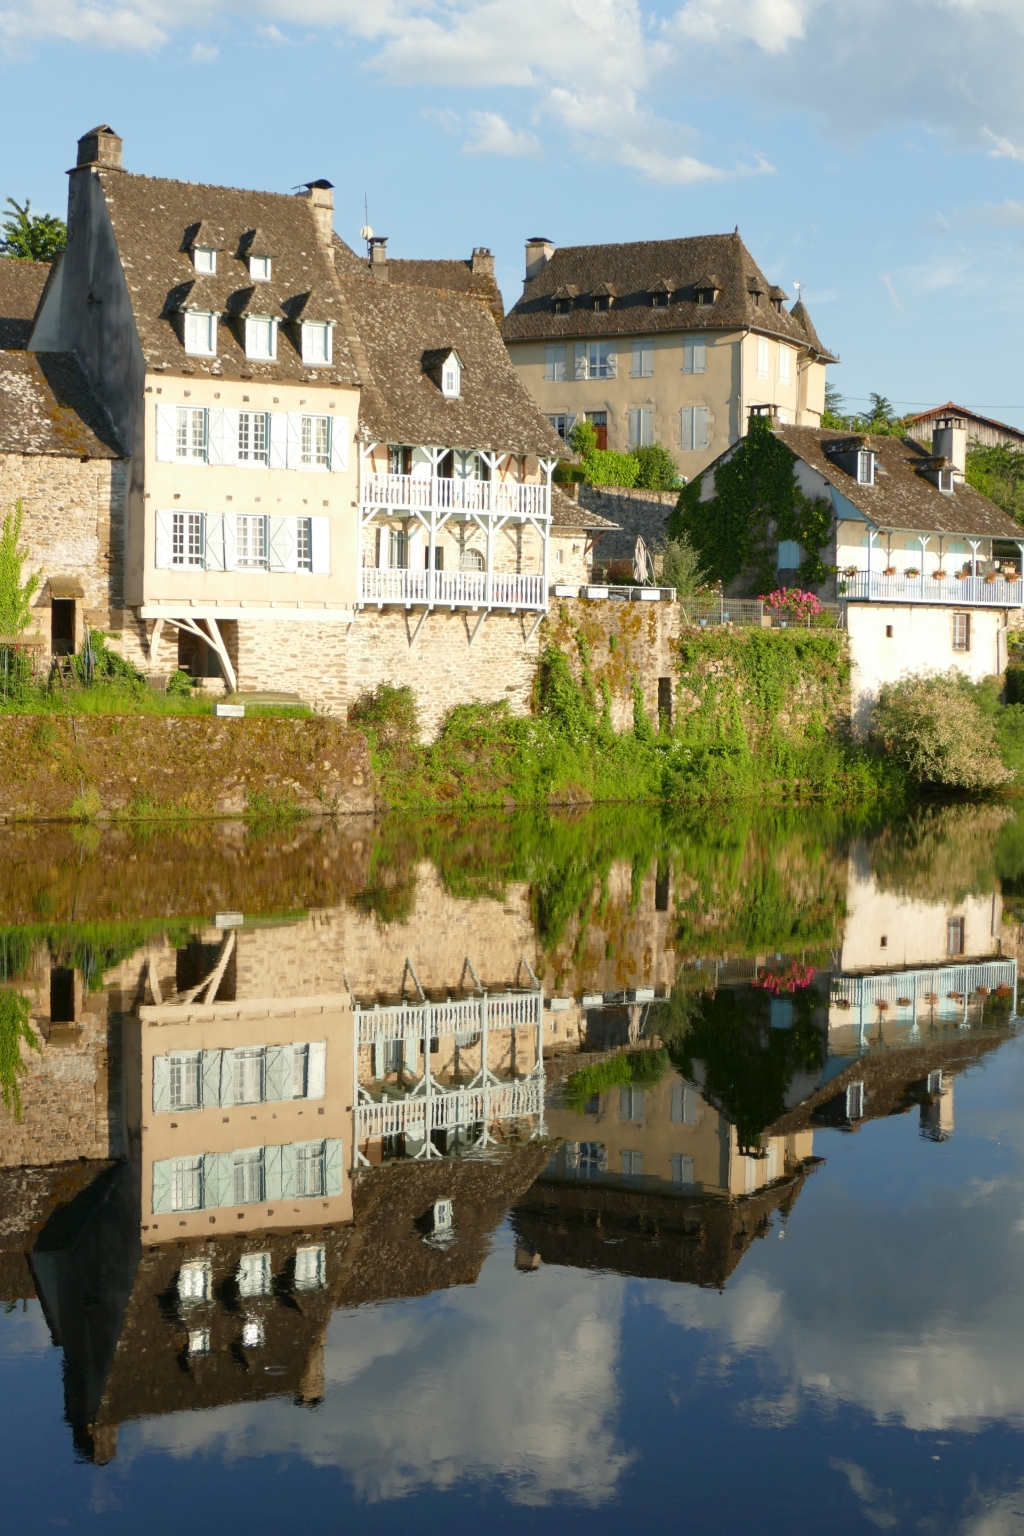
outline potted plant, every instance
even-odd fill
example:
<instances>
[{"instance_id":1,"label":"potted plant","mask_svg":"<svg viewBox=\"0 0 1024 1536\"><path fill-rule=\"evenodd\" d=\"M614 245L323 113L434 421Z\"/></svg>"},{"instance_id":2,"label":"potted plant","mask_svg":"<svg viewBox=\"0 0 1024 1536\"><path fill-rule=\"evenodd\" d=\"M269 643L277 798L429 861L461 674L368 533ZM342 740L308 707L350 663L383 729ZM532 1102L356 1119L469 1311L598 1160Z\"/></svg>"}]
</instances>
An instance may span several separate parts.
<instances>
[{"instance_id":1,"label":"potted plant","mask_svg":"<svg viewBox=\"0 0 1024 1536\"><path fill-rule=\"evenodd\" d=\"M910 578L916 578L920 576L920 569L915 566L910 566L906 568L904 575Z\"/></svg>"},{"instance_id":2,"label":"potted plant","mask_svg":"<svg viewBox=\"0 0 1024 1536\"><path fill-rule=\"evenodd\" d=\"M883 576L888 577L893 577L898 574L896 566L889 565L882 572Z\"/></svg>"},{"instance_id":3,"label":"potted plant","mask_svg":"<svg viewBox=\"0 0 1024 1536\"><path fill-rule=\"evenodd\" d=\"M988 572L984 579L986 584L994 584L997 578L995 572Z\"/></svg>"},{"instance_id":4,"label":"potted plant","mask_svg":"<svg viewBox=\"0 0 1024 1536\"><path fill-rule=\"evenodd\" d=\"M930 992L925 995L925 1001L928 1003L933 1005L938 1002L938 993Z\"/></svg>"},{"instance_id":5,"label":"potted plant","mask_svg":"<svg viewBox=\"0 0 1024 1536\"><path fill-rule=\"evenodd\" d=\"M856 577L859 573L859 569L855 564L844 568L842 574L848 578Z\"/></svg>"},{"instance_id":6,"label":"potted plant","mask_svg":"<svg viewBox=\"0 0 1024 1536\"><path fill-rule=\"evenodd\" d=\"M1012 569L1006 571L1004 574L1008 583L1016 583L1020 578L1019 573Z\"/></svg>"},{"instance_id":7,"label":"potted plant","mask_svg":"<svg viewBox=\"0 0 1024 1536\"><path fill-rule=\"evenodd\" d=\"M936 569L932 574L934 579L937 581L943 581L948 578L946 571L941 569Z\"/></svg>"},{"instance_id":8,"label":"potted plant","mask_svg":"<svg viewBox=\"0 0 1024 1536\"><path fill-rule=\"evenodd\" d=\"M887 1012L890 1006L888 1001L884 999L880 999L876 1001L876 1006L880 1012Z\"/></svg>"},{"instance_id":9,"label":"potted plant","mask_svg":"<svg viewBox=\"0 0 1024 1536\"><path fill-rule=\"evenodd\" d=\"M912 999L905 997L901 997L897 999L897 1005L900 1007L908 1007L912 1005Z\"/></svg>"}]
</instances>

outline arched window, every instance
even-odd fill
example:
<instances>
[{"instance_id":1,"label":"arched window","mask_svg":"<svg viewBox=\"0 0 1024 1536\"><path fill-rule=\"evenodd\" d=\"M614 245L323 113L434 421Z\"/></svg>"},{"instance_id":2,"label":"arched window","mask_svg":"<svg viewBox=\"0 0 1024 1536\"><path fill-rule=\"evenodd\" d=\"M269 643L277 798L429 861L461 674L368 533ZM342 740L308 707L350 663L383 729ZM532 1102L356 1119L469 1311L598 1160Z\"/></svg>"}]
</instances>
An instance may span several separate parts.
<instances>
[{"instance_id":1,"label":"arched window","mask_svg":"<svg viewBox=\"0 0 1024 1536\"><path fill-rule=\"evenodd\" d=\"M485 570L485 560L483 554L477 549L466 549L461 552L459 564L460 571L470 571L479 572Z\"/></svg>"}]
</instances>

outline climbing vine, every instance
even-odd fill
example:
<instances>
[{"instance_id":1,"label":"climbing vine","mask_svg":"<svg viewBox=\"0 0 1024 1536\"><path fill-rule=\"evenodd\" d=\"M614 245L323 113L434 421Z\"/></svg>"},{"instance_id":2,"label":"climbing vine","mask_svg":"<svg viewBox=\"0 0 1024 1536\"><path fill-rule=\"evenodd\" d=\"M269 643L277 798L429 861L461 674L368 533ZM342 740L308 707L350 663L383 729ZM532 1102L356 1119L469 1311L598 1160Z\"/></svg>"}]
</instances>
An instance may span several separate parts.
<instances>
[{"instance_id":1,"label":"climbing vine","mask_svg":"<svg viewBox=\"0 0 1024 1536\"><path fill-rule=\"evenodd\" d=\"M5 1108L13 1113L16 1120L21 1120L21 1099L18 1079L27 1069L21 1048L23 1043L38 1053L41 1049L40 1042L30 1023L30 1008L27 998L11 988L1 988L0 993L0 1090Z\"/></svg>"},{"instance_id":2,"label":"climbing vine","mask_svg":"<svg viewBox=\"0 0 1024 1536\"><path fill-rule=\"evenodd\" d=\"M831 572L821 553L829 540L833 512L826 498L808 498L796 480L794 455L774 433L767 417L751 417L748 433L731 457L715 469L715 494L709 501L700 501L703 476L698 476L683 489L668 524L669 538L688 537L707 573L727 586L742 574L749 574L752 590L762 592L776 585L778 541L796 540L805 554L798 575L803 586L820 586Z\"/></svg>"}]
</instances>

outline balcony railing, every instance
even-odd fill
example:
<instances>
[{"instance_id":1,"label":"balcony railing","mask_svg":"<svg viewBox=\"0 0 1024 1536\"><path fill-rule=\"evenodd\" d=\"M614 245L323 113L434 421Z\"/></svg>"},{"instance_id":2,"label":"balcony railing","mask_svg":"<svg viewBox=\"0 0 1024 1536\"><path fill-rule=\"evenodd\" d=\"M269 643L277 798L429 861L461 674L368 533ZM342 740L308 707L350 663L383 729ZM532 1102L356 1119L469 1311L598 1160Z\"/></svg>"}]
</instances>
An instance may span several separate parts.
<instances>
[{"instance_id":1,"label":"balcony railing","mask_svg":"<svg viewBox=\"0 0 1024 1536\"><path fill-rule=\"evenodd\" d=\"M507 480L480 480L389 474L368 476L363 485L361 500L364 511L372 509L398 513L425 512L435 509L447 512L475 513L522 518L548 518L550 510L547 484L524 484Z\"/></svg>"},{"instance_id":2,"label":"balcony railing","mask_svg":"<svg viewBox=\"0 0 1024 1536\"><path fill-rule=\"evenodd\" d=\"M541 1115L544 1105L544 1084L540 1078L442 1091L398 1099L358 1103L356 1110L356 1141L401 1134L411 1134L425 1140L428 1131L447 1129Z\"/></svg>"},{"instance_id":3,"label":"balcony railing","mask_svg":"<svg viewBox=\"0 0 1024 1536\"><path fill-rule=\"evenodd\" d=\"M1009 989L1011 1015L1015 1016L1018 969L1016 960L994 960L986 962L955 964L931 969L885 972L872 975L834 976L831 985L830 1005L839 1010L836 1019L846 1016L853 1025L877 1023L877 1016L883 1013L895 1023L913 1026L924 1018L934 1018L939 1022L965 1021L970 1007L982 1004L987 996L1001 987Z\"/></svg>"},{"instance_id":4,"label":"balcony railing","mask_svg":"<svg viewBox=\"0 0 1024 1536\"><path fill-rule=\"evenodd\" d=\"M520 610L524 609L543 610L547 607L543 574L521 574L500 572L419 570L367 567L360 572L360 603L380 606L397 604Z\"/></svg>"},{"instance_id":5,"label":"balcony railing","mask_svg":"<svg viewBox=\"0 0 1024 1536\"><path fill-rule=\"evenodd\" d=\"M540 991L489 995L439 1003L401 1004L353 1010L358 1045L362 1046L397 1040L432 1038L479 1031L541 1026L543 995Z\"/></svg>"},{"instance_id":6,"label":"balcony railing","mask_svg":"<svg viewBox=\"0 0 1024 1536\"><path fill-rule=\"evenodd\" d=\"M839 580L839 596L849 601L875 601L941 604L960 606L1024 607L1024 585L1021 580L1011 581L999 576L994 579L970 576L962 577L949 576L939 581L930 572L913 578L904 574L888 577L876 572L869 574L863 571L854 576L841 576Z\"/></svg>"}]
</instances>

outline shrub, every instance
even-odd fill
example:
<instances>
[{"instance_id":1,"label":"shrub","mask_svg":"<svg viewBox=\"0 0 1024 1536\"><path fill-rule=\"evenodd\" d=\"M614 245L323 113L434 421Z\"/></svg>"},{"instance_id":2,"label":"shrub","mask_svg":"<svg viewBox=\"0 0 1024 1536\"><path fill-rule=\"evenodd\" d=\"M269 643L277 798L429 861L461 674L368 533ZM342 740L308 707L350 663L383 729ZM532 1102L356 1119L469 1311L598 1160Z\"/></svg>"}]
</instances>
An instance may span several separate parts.
<instances>
[{"instance_id":1,"label":"shrub","mask_svg":"<svg viewBox=\"0 0 1024 1536\"><path fill-rule=\"evenodd\" d=\"M882 688L874 717L874 731L892 757L919 783L973 790L995 789L1014 777L999 757L995 721L984 712L970 683L953 671L946 674L912 676Z\"/></svg>"},{"instance_id":2,"label":"shrub","mask_svg":"<svg viewBox=\"0 0 1024 1536\"><path fill-rule=\"evenodd\" d=\"M377 688L360 696L348 711L348 722L362 728L372 728L380 745L385 748L403 742L416 741L419 733L419 722L413 691L408 685L398 686L382 682Z\"/></svg>"},{"instance_id":3,"label":"shrub","mask_svg":"<svg viewBox=\"0 0 1024 1536\"><path fill-rule=\"evenodd\" d=\"M681 484L676 465L669 451L661 443L636 448L633 453L639 465L636 485L645 489L660 490L678 490Z\"/></svg>"},{"instance_id":4,"label":"shrub","mask_svg":"<svg viewBox=\"0 0 1024 1536\"><path fill-rule=\"evenodd\" d=\"M690 598L707 583L707 577L700 564L700 557L684 532L678 537L670 540L663 546L661 585L675 588L680 599Z\"/></svg>"},{"instance_id":5,"label":"shrub","mask_svg":"<svg viewBox=\"0 0 1024 1536\"><path fill-rule=\"evenodd\" d=\"M624 454L610 450L594 449L584 460L584 466L589 482L598 486L618 486L628 488L637 485L639 470L639 464L635 455L631 453Z\"/></svg>"},{"instance_id":6,"label":"shrub","mask_svg":"<svg viewBox=\"0 0 1024 1536\"><path fill-rule=\"evenodd\" d=\"M181 669L177 669L167 678L166 691L168 695L177 696L192 696L192 680L189 674Z\"/></svg>"},{"instance_id":7,"label":"shrub","mask_svg":"<svg viewBox=\"0 0 1024 1536\"><path fill-rule=\"evenodd\" d=\"M40 576L37 572L22 582L22 566L29 551L20 544L23 516L23 504L19 501L5 515L0 533L0 635L15 636L30 626L32 599L39 585Z\"/></svg>"}]
</instances>

